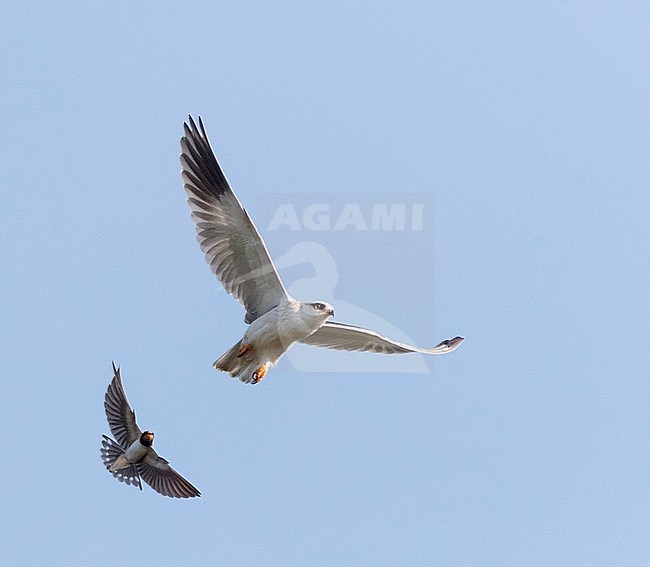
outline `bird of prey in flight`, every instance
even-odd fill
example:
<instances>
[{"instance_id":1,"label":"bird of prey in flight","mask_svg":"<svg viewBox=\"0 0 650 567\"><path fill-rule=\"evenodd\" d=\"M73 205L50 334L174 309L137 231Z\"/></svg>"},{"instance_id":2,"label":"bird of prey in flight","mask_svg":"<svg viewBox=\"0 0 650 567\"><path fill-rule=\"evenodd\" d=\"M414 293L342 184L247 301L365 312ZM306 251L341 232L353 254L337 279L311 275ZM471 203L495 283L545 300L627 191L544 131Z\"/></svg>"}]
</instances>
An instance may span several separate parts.
<instances>
[{"instance_id":1,"label":"bird of prey in flight","mask_svg":"<svg viewBox=\"0 0 650 567\"><path fill-rule=\"evenodd\" d=\"M240 340L214 363L215 368L240 378L242 382L255 384L264 378L268 371L295 342L333 349L352 351L365 351L386 354L419 353L428 354L445 354L457 348L464 339L459 337L442 341L434 348L420 348L397 342L370 330L329 320L334 314L333 306L323 301L306 302L291 297L285 289L261 236L227 180L210 146L203 123L199 116L198 126L190 115L189 124L184 122L184 135L181 139L181 156L182 176L192 219L196 225L197 239L209 265L227 292L234 296L246 309L245 322L250 325Z\"/></svg>"},{"instance_id":2,"label":"bird of prey in flight","mask_svg":"<svg viewBox=\"0 0 650 567\"><path fill-rule=\"evenodd\" d=\"M176 498L185 498L201 496L200 492L169 465L168 461L158 455L152 446L155 435L150 431L141 431L136 422L135 413L129 405L123 387L119 369L113 364L114 377L105 394L104 406L110 428L117 441L103 435L101 454L104 465L114 477L128 485L134 485L142 489L141 478L156 491L163 495Z\"/></svg>"}]
</instances>

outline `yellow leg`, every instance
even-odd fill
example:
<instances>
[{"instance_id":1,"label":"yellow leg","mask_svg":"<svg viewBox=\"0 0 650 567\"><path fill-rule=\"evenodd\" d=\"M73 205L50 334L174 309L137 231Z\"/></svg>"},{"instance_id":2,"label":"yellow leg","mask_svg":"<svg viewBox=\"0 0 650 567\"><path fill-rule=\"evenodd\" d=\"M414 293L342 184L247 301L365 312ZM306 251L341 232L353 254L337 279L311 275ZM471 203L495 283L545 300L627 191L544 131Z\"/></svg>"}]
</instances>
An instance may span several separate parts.
<instances>
[{"instance_id":1,"label":"yellow leg","mask_svg":"<svg viewBox=\"0 0 650 567\"><path fill-rule=\"evenodd\" d=\"M268 362L264 364L253 373L253 379L251 382L252 384L256 384L262 380L266 375L270 367L270 362L269 364Z\"/></svg>"}]
</instances>

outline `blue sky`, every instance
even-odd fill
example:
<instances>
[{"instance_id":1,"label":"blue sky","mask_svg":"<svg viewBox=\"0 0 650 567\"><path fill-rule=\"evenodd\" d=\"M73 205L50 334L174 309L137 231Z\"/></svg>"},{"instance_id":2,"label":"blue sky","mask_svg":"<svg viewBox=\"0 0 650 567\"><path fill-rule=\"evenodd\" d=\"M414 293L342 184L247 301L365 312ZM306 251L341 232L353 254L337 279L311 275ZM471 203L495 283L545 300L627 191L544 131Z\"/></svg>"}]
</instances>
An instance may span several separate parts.
<instances>
[{"instance_id":1,"label":"blue sky","mask_svg":"<svg viewBox=\"0 0 650 567\"><path fill-rule=\"evenodd\" d=\"M640 565L650 558L648 322L650 67L649 8L640 2L248 3L51 4L4 3L0 23L1 152L3 201L0 325L4 378L0 404L3 504L0 508L0 561L4 565ZM242 310L213 277L198 248L180 180L178 159L182 120L201 113L225 173L256 220L275 258L304 241L334 260L338 277L332 301L354 321L397 329L424 347L460 333L467 339L456 353L426 361L428 371L394 372L394 360L353 354L347 371L326 372L337 353L303 351L312 367L302 372L287 358L256 387L234 382L210 365L243 334ZM201 499L181 502L119 484L101 467L100 434L109 433L102 406L113 360L122 365L125 388L142 427L155 430L157 450L204 493ZM423 232L267 232L271 205L282 199L296 203L359 204L365 215L377 203L425 203ZM332 292L305 262L286 268L287 282L314 285L313 298Z\"/></svg>"}]
</instances>

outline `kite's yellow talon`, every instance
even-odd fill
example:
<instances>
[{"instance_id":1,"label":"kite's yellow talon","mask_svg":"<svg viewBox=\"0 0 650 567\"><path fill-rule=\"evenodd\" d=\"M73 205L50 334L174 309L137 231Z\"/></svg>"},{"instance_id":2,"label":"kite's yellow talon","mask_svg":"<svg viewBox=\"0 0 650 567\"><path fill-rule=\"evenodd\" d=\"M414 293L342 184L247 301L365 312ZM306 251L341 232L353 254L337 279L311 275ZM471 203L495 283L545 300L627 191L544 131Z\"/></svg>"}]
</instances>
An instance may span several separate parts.
<instances>
[{"instance_id":1,"label":"kite's yellow talon","mask_svg":"<svg viewBox=\"0 0 650 567\"><path fill-rule=\"evenodd\" d=\"M253 380L251 382L252 384L256 384L262 380L266 375L270 366L268 362L264 364L254 372L253 376Z\"/></svg>"}]
</instances>

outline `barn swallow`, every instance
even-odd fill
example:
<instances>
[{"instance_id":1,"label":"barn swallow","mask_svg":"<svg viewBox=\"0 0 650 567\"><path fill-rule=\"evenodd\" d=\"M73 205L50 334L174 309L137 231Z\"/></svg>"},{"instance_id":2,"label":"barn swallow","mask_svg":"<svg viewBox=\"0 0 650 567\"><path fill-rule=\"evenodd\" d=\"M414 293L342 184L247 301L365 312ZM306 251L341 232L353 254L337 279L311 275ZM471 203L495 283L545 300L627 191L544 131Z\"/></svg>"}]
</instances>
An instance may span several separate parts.
<instances>
[{"instance_id":1,"label":"barn swallow","mask_svg":"<svg viewBox=\"0 0 650 567\"><path fill-rule=\"evenodd\" d=\"M113 476L122 482L142 488L141 479L157 492L168 497L184 498L201 496L200 492L169 465L168 461L158 455L153 448L154 433L150 431L141 431L136 423L135 412L131 409L124 391L119 370L113 362L114 377L105 394L104 406L110 428L117 441L103 435L101 454L104 465Z\"/></svg>"}]
</instances>

